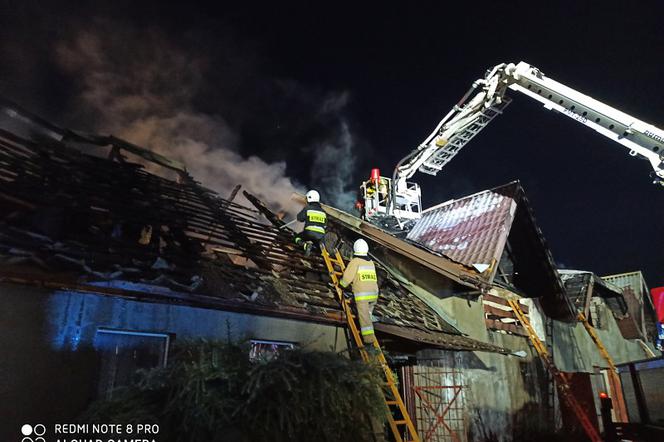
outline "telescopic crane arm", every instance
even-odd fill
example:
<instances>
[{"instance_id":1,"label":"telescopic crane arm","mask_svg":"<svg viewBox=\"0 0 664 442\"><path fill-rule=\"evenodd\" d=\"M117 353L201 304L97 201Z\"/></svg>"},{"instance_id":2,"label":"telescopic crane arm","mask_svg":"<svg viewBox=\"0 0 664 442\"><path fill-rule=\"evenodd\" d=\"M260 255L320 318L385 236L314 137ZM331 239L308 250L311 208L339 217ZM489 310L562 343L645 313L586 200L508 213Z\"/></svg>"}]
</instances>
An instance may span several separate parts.
<instances>
[{"instance_id":1,"label":"telescopic crane arm","mask_svg":"<svg viewBox=\"0 0 664 442\"><path fill-rule=\"evenodd\" d=\"M418 171L435 175L480 131L512 101L506 94L508 89L520 92L542 103L546 109L557 111L587 126L629 149L630 155L645 157L654 168L653 177L655 183L664 184L664 131L596 100L547 77L538 69L524 62L516 64L501 64L488 71L485 77L476 81L471 88L444 118L420 146L400 161L394 171L393 188L397 194L406 186L406 181Z\"/></svg>"}]
</instances>

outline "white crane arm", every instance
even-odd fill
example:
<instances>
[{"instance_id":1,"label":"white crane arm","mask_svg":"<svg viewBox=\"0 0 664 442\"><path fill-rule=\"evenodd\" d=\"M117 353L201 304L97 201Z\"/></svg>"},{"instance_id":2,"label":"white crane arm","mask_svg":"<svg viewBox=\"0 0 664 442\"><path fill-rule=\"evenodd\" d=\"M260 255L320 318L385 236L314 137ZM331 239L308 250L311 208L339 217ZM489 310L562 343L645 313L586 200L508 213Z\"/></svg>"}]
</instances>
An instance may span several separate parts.
<instances>
[{"instance_id":1,"label":"white crane arm","mask_svg":"<svg viewBox=\"0 0 664 442\"><path fill-rule=\"evenodd\" d=\"M418 147L400 162L395 170L396 183L403 182L413 176L418 170L435 176L461 149L466 143L484 127L509 104L510 99L503 96L508 84L504 80L504 70L507 65L503 64L495 67L487 73L486 77L475 81L470 89L453 108L439 123L432 133Z\"/></svg>"},{"instance_id":2,"label":"white crane arm","mask_svg":"<svg viewBox=\"0 0 664 442\"><path fill-rule=\"evenodd\" d=\"M435 175L480 131L512 101L504 94L508 88L522 93L542 103L546 109L558 111L628 148L632 156L640 155L650 162L656 175L655 180L660 182L664 181L664 131L655 127L548 78L536 68L524 62L517 64L500 64L491 69L484 78L476 81L468 92L441 121L429 137L417 148L399 162L394 172L395 191L405 188L406 181L418 171Z\"/></svg>"},{"instance_id":3,"label":"white crane arm","mask_svg":"<svg viewBox=\"0 0 664 442\"><path fill-rule=\"evenodd\" d=\"M557 111L587 126L610 139L628 148L632 156L640 155L645 158L651 163L655 174L660 180L664 179L664 131L553 80L545 76L536 68L524 62L520 62L517 66L511 65L505 69L514 81L508 88L520 92L542 103L546 109Z\"/></svg>"}]
</instances>

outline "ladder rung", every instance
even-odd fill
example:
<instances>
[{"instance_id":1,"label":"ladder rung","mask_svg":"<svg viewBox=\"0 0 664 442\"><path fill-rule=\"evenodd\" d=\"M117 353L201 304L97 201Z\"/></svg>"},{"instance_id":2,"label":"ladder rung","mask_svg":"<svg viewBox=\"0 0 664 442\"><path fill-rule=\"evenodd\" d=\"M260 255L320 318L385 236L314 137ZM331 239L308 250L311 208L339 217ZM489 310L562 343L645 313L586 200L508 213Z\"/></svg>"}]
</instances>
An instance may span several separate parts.
<instances>
[{"instance_id":1,"label":"ladder rung","mask_svg":"<svg viewBox=\"0 0 664 442\"><path fill-rule=\"evenodd\" d=\"M402 425L407 424L407 420L396 420L394 421L395 425Z\"/></svg>"},{"instance_id":2,"label":"ladder rung","mask_svg":"<svg viewBox=\"0 0 664 442\"><path fill-rule=\"evenodd\" d=\"M385 404L390 405L398 405L398 401L395 401L389 400L385 402L387 403Z\"/></svg>"}]
</instances>

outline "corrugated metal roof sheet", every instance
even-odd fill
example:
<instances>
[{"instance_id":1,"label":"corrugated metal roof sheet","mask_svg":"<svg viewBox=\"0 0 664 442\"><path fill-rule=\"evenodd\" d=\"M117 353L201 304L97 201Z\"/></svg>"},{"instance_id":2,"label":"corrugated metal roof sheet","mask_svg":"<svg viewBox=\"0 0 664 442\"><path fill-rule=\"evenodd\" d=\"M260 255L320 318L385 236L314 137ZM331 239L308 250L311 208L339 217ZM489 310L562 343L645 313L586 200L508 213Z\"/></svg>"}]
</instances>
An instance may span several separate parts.
<instances>
[{"instance_id":1,"label":"corrugated metal roof sheet","mask_svg":"<svg viewBox=\"0 0 664 442\"><path fill-rule=\"evenodd\" d=\"M650 340L655 341L657 334L657 318L655 310L649 290L642 273L639 270L634 272L604 276L603 279L621 288L627 302L630 313L641 328L641 333Z\"/></svg>"},{"instance_id":2,"label":"corrugated metal roof sheet","mask_svg":"<svg viewBox=\"0 0 664 442\"><path fill-rule=\"evenodd\" d=\"M625 291L625 289L631 290L636 298L643 301L644 289L647 291L647 287L641 271L636 271L627 273L604 276L601 278Z\"/></svg>"},{"instance_id":3,"label":"corrugated metal roof sheet","mask_svg":"<svg viewBox=\"0 0 664 442\"><path fill-rule=\"evenodd\" d=\"M655 323L649 308L646 313L646 306L650 306L648 294L648 289L642 274L640 271L603 276L602 279L620 288L626 301L631 321L624 321L629 327L619 321L619 326L624 337L632 339L644 337L648 334L649 329L654 329Z\"/></svg>"},{"instance_id":4,"label":"corrugated metal roof sheet","mask_svg":"<svg viewBox=\"0 0 664 442\"><path fill-rule=\"evenodd\" d=\"M594 297L601 297L613 313L617 320L622 319L627 312L627 305L620 288L604 280L591 272L565 269L558 270L564 284L567 295L578 310L589 316L588 311L584 309L589 301L587 299L589 284L592 284L590 295Z\"/></svg>"},{"instance_id":5,"label":"corrugated metal roof sheet","mask_svg":"<svg viewBox=\"0 0 664 442\"><path fill-rule=\"evenodd\" d=\"M447 202L424 211L422 216L408 234L407 239L414 243L435 253L449 258L467 267L472 267L476 264L492 265L490 272L478 267L479 277L491 283L496 275L503 252L509 239L509 251L508 260L514 264L511 285L531 297L543 297L542 304L547 314L559 320L572 321L576 318L575 308L567 295L546 242L535 220L532 209L519 182L515 181L505 185Z\"/></svg>"},{"instance_id":6,"label":"corrugated metal roof sheet","mask_svg":"<svg viewBox=\"0 0 664 442\"><path fill-rule=\"evenodd\" d=\"M452 200L424 211L421 218L408 234L407 238L443 255L468 266L475 264L490 264L494 261L499 260L513 220L517 204L514 198L504 192L504 187L484 191L456 200Z\"/></svg>"}]
</instances>

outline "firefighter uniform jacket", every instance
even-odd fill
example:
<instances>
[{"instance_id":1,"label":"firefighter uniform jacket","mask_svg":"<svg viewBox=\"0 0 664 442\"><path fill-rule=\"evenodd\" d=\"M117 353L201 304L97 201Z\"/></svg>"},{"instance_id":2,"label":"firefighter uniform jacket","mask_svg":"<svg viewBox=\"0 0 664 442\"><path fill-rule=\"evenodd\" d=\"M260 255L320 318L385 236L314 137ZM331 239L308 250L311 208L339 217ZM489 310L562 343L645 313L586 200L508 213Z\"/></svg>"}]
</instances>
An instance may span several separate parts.
<instances>
[{"instance_id":1,"label":"firefighter uniform jacket","mask_svg":"<svg viewBox=\"0 0 664 442\"><path fill-rule=\"evenodd\" d=\"M377 277L374 263L372 261L356 256L348 263L339 285L345 288L352 283L352 290L354 295L355 301L364 301L375 302L378 297L378 290Z\"/></svg>"},{"instance_id":2,"label":"firefighter uniform jacket","mask_svg":"<svg viewBox=\"0 0 664 442\"><path fill-rule=\"evenodd\" d=\"M348 264L341 279L340 285L345 288L351 283L357 310L357 316L360 327L360 331L364 343L370 345L375 343L375 332L373 326L371 314L378 298L378 290L377 277L374 264L372 261L355 256Z\"/></svg>"},{"instance_id":3,"label":"firefighter uniform jacket","mask_svg":"<svg viewBox=\"0 0 664 442\"><path fill-rule=\"evenodd\" d=\"M297 215L297 220L305 223L304 231L325 235L326 221L326 214L323 210L320 204L316 202L312 202L307 204Z\"/></svg>"}]
</instances>

